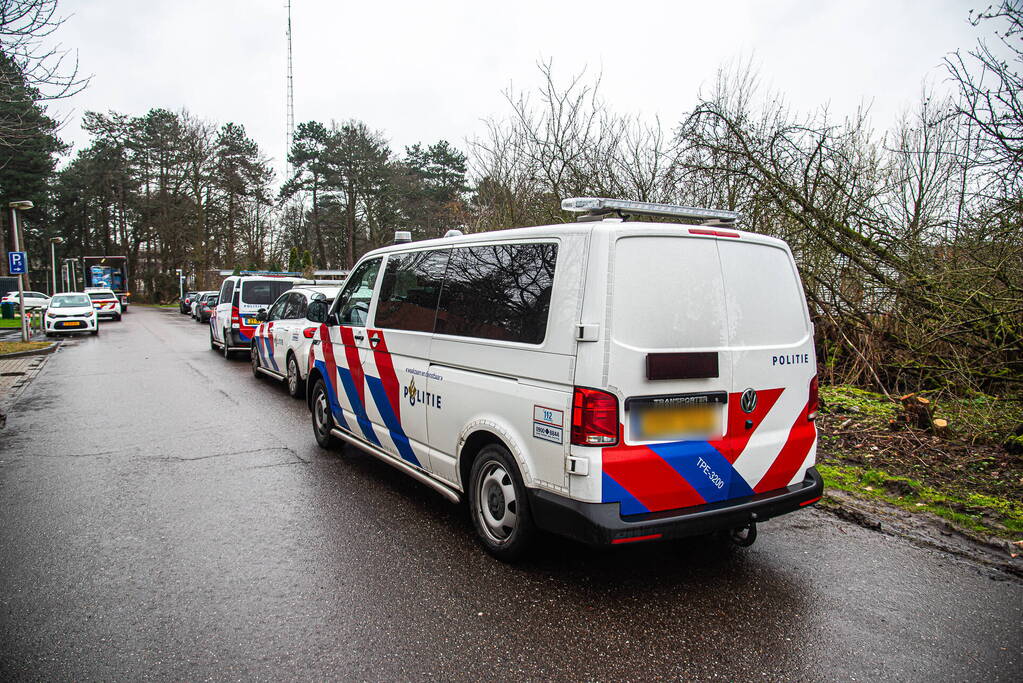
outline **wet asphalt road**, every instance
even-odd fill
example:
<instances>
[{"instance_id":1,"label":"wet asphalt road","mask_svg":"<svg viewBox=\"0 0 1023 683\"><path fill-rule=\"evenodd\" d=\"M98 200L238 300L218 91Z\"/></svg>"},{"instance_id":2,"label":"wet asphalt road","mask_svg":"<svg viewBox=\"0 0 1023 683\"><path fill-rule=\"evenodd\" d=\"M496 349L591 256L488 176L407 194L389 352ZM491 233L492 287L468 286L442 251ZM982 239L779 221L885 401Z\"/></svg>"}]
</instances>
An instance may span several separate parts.
<instances>
[{"instance_id":1,"label":"wet asphalt road","mask_svg":"<svg viewBox=\"0 0 1023 683\"><path fill-rule=\"evenodd\" d=\"M244 358L229 362L209 349L206 330L175 311L134 307L121 323L104 324L99 338L77 338L54 356L13 408L0 438L0 676L4 679L567 679L782 679L1017 680L1023 661L1023 585L1002 575L811 510L764 524L756 546L740 551L703 541L595 551L555 539L545 539L534 559L515 567L502 565L481 552L462 510L366 454L322 452L312 439L306 407L271 381L254 379Z\"/></svg>"}]
</instances>

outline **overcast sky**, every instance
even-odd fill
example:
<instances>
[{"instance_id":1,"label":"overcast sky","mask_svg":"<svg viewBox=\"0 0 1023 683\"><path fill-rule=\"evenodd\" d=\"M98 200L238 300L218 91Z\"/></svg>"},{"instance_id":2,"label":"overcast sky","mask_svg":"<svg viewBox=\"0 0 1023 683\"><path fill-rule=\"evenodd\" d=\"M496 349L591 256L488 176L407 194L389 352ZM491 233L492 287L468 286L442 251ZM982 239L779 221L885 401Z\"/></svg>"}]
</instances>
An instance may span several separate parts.
<instances>
[{"instance_id":1,"label":"overcast sky","mask_svg":"<svg viewBox=\"0 0 1023 683\"><path fill-rule=\"evenodd\" d=\"M966 20L973 3L956 0L776 0L719 2L623 0L485 2L481 0L390 1L293 0L292 16L296 121L360 119L385 134L397 152L408 144L446 139L465 149L465 139L481 132L481 119L508 112L502 93L507 87L530 88L539 84L537 60L552 59L557 73L566 77L584 68L603 74L602 92L615 110L676 122L725 62L752 56L764 80L801 110L828 104L835 114L853 113L862 102L871 103L875 127L885 128L918 98L924 81L946 88L941 61L946 52L972 47L978 33ZM63 137L79 147L88 141L78 125L84 110L114 110L140 116L152 107L187 110L218 123L238 121L282 169L286 135L286 0L62 0L61 11L70 16L57 36L65 47L77 49L82 71L93 76L88 88L68 102L54 105L54 113L70 115Z\"/></svg>"}]
</instances>

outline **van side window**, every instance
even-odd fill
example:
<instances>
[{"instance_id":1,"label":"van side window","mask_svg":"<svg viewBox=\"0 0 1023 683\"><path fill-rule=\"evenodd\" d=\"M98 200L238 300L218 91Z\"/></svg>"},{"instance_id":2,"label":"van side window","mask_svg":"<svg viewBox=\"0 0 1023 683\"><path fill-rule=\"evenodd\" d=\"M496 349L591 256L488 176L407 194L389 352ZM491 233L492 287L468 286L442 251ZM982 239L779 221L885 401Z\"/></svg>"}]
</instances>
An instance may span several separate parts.
<instances>
[{"instance_id":1,"label":"van side window","mask_svg":"<svg viewBox=\"0 0 1023 683\"><path fill-rule=\"evenodd\" d=\"M438 311L436 333L441 334L536 344L544 342L557 255L557 244L528 243L457 248L452 252Z\"/></svg>"},{"instance_id":2,"label":"van side window","mask_svg":"<svg viewBox=\"0 0 1023 683\"><path fill-rule=\"evenodd\" d=\"M433 250L390 255L383 277L374 322L377 327L400 330L433 332L441 285L448 259L449 250Z\"/></svg>"},{"instance_id":3,"label":"van side window","mask_svg":"<svg viewBox=\"0 0 1023 683\"><path fill-rule=\"evenodd\" d=\"M284 314L284 318L291 319L305 318L306 314L307 301L305 295L297 292L294 292L289 295L289 301Z\"/></svg>"},{"instance_id":4,"label":"van side window","mask_svg":"<svg viewBox=\"0 0 1023 683\"><path fill-rule=\"evenodd\" d=\"M281 319L285 317L284 312L288 302L289 297L281 295L270 308L267 314L267 321L273 321Z\"/></svg>"},{"instance_id":5,"label":"van side window","mask_svg":"<svg viewBox=\"0 0 1023 683\"><path fill-rule=\"evenodd\" d=\"M335 309L339 324L360 327L364 327L367 319L374 286L382 259L377 258L365 262L358 266L350 275L343 289L339 292L335 304Z\"/></svg>"},{"instance_id":6,"label":"van side window","mask_svg":"<svg viewBox=\"0 0 1023 683\"><path fill-rule=\"evenodd\" d=\"M220 298L221 302L229 303L233 294L234 288L234 280L229 279L224 282L221 293Z\"/></svg>"}]
</instances>

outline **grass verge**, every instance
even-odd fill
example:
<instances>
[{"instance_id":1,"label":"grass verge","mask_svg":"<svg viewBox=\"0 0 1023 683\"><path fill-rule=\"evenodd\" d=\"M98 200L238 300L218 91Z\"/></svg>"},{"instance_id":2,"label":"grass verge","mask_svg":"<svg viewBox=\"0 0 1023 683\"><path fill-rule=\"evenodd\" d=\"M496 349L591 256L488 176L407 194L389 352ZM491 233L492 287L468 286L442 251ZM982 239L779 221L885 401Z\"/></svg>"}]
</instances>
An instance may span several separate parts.
<instances>
[{"instance_id":1,"label":"grass verge","mask_svg":"<svg viewBox=\"0 0 1023 683\"><path fill-rule=\"evenodd\" d=\"M965 493L944 491L905 476L895 476L880 470L852 465L839 465L819 464L818 469L824 478L827 487L844 491L860 498L883 502L913 512L929 512L973 532L1014 540L1023 535L1023 504L1005 498L978 493Z\"/></svg>"},{"instance_id":2,"label":"grass verge","mask_svg":"<svg viewBox=\"0 0 1023 683\"><path fill-rule=\"evenodd\" d=\"M21 323L19 318L10 319L6 319L0 318L0 328L12 328L16 329L20 327Z\"/></svg>"},{"instance_id":3,"label":"grass verge","mask_svg":"<svg viewBox=\"0 0 1023 683\"><path fill-rule=\"evenodd\" d=\"M933 513L965 531L1014 540L1023 538L1023 457L1003 446L1023 420L1023 409L1018 401L986 396L961 397L931 396L936 415L949 419L948 433L941 435L910 427L892 431L888 421L902 410L896 399L849 386L821 387L822 408L818 419L819 436L818 465L827 486L869 501L880 501L907 510Z\"/></svg>"},{"instance_id":4,"label":"grass verge","mask_svg":"<svg viewBox=\"0 0 1023 683\"><path fill-rule=\"evenodd\" d=\"M48 347L53 342L22 342L0 342L0 355L18 352L38 350Z\"/></svg>"}]
</instances>

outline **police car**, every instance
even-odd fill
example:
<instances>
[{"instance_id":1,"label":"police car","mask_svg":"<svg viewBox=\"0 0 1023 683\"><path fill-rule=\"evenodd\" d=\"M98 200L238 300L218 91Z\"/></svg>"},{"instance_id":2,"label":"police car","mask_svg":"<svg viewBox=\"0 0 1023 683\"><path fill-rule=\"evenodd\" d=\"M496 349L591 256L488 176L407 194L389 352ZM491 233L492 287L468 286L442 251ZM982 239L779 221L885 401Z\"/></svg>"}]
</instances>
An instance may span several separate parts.
<instances>
[{"instance_id":1,"label":"police car","mask_svg":"<svg viewBox=\"0 0 1023 683\"><path fill-rule=\"evenodd\" d=\"M101 288L85 288L85 292L91 299L98 316L111 318L115 320L121 320L122 314L122 304L118 297L111 289Z\"/></svg>"},{"instance_id":2,"label":"police car","mask_svg":"<svg viewBox=\"0 0 1023 683\"><path fill-rule=\"evenodd\" d=\"M258 311L267 308L285 292L299 282L308 282L295 273L281 273L261 271L244 271L239 275L226 277L219 292L218 302L209 319L211 349L221 351L226 359L235 351L249 351L256 328L261 323L257 318Z\"/></svg>"},{"instance_id":3,"label":"police car","mask_svg":"<svg viewBox=\"0 0 1023 683\"><path fill-rule=\"evenodd\" d=\"M44 332L48 337L56 334L78 332L88 332L94 336L99 334L99 324L97 312L94 307L93 301L88 294L77 292L56 294L50 299L48 307L44 316Z\"/></svg>"},{"instance_id":4,"label":"police car","mask_svg":"<svg viewBox=\"0 0 1023 683\"><path fill-rule=\"evenodd\" d=\"M289 290L282 294L268 310L261 310L256 314L260 324L256 329L250 354L253 372L256 377L268 376L285 381L289 394L296 398L304 397L305 383L309 365L309 350L323 320L310 320L307 316L309 301L320 301L331 305L340 287L308 286L304 285Z\"/></svg>"},{"instance_id":5,"label":"police car","mask_svg":"<svg viewBox=\"0 0 1023 683\"><path fill-rule=\"evenodd\" d=\"M461 236L391 246L368 253L358 263L332 305L310 302L309 317L324 319L313 345L307 395L316 441L325 448L343 442L369 452L454 501L465 500L483 546L496 557L511 561L525 551L539 529L599 545L626 544L723 531L741 546L754 542L759 522L816 503L824 486L815 464L817 386L813 331L796 267L788 246L781 240L736 229L737 213L599 198L565 199L563 209L583 213L581 222ZM629 222L634 215L671 218L682 222Z\"/></svg>"}]
</instances>

